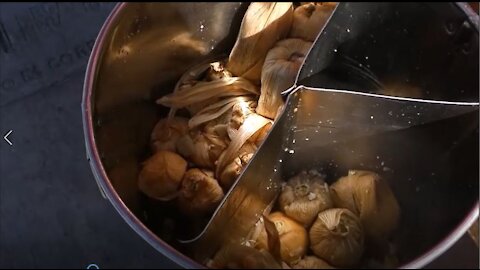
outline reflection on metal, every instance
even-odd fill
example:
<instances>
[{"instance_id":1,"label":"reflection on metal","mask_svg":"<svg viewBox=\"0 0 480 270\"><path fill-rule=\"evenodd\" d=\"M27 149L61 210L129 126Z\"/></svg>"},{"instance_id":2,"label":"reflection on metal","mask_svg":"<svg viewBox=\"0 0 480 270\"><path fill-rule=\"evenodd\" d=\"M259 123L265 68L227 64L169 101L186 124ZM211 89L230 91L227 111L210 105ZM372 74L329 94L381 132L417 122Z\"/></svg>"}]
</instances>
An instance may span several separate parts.
<instances>
[{"instance_id":1,"label":"reflection on metal","mask_svg":"<svg viewBox=\"0 0 480 270\"><path fill-rule=\"evenodd\" d=\"M394 239L404 262L413 259L433 245L451 230L476 201L478 193L472 192L478 188L478 144L477 138L479 103L465 103L443 102L385 96L338 90L299 87L291 92L285 110L277 121L268 137L213 217L205 232L197 240L198 260L203 261L212 255L216 248L228 241L241 242L278 194L282 181L305 169L317 169L327 174L330 181L346 174L349 169L373 170L384 176L390 183L402 207L402 225L398 235L406 235ZM422 238L405 237L411 232L411 227L421 231ZM452 187L458 192L459 197L445 197ZM454 160L461 158L473 161L460 164ZM430 214L431 209L445 209L436 215ZM433 231L429 224L438 224Z\"/></svg>"},{"instance_id":2,"label":"reflection on metal","mask_svg":"<svg viewBox=\"0 0 480 270\"><path fill-rule=\"evenodd\" d=\"M82 104L88 156L95 176L102 190L129 225L154 247L181 266L191 268L200 266L163 241L156 235L158 224L144 219L143 214L146 207L143 197L137 192L136 181L140 164L148 155L148 144L150 133L159 114L166 114L166 110L155 105L155 99L172 91L176 80L190 67L204 60L227 54L233 45L247 4L231 2L229 3L123 3L116 7L102 29L93 49L86 75L84 95ZM161 215L157 221L162 222Z\"/></svg>"},{"instance_id":3,"label":"reflection on metal","mask_svg":"<svg viewBox=\"0 0 480 270\"><path fill-rule=\"evenodd\" d=\"M478 203L478 27L458 4L397 3L341 3L312 48L299 74L298 88L292 88L285 109L266 140L227 196L204 232L187 244L197 248L196 258L203 261L226 241L240 241L278 194L279 183L305 166L323 168L333 179L351 167L379 170L389 181L400 202L402 210L402 227L394 239L399 247L400 263L408 263L406 267L421 267L440 255L465 232L479 213L472 210ZM135 186L139 165L148 155L148 141L150 132L159 115L165 115L167 110L155 106L153 100L171 91L176 81L190 66L209 58L227 54L233 44L247 4L237 3L129 3L118 6L102 30L91 57L86 79L83 105L87 150L96 177L105 194L128 223L155 248L184 267L200 267L181 253L190 255L179 245L173 248L157 236L157 224L141 218L146 206ZM462 104L429 104L419 100L400 99L338 91L327 91L323 88L340 89L434 100L466 102Z\"/></svg>"},{"instance_id":4,"label":"reflection on metal","mask_svg":"<svg viewBox=\"0 0 480 270\"><path fill-rule=\"evenodd\" d=\"M455 3L444 3L437 5L426 3L367 3L341 2L308 55L300 73L297 84L307 86L349 90L436 100L472 102L478 102L478 76L479 72L478 57L478 20L473 20Z\"/></svg>"},{"instance_id":5,"label":"reflection on metal","mask_svg":"<svg viewBox=\"0 0 480 270\"><path fill-rule=\"evenodd\" d=\"M215 213L204 231L194 239L184 242L192 245L196 251L195 258L200 261L203 262L213 255L220 246L230 241L235 242L242 242L248 233L277 195L280 181L279 175L275 173L279 168L277 164L278 157L282 155L283 144L288 137L289 129L293 124L293 115L289 113L293 111L294 102L288 102L284 113L277 118L271 131L268 136L242 174L227 194Z\"/></svg>"}]
</instances>

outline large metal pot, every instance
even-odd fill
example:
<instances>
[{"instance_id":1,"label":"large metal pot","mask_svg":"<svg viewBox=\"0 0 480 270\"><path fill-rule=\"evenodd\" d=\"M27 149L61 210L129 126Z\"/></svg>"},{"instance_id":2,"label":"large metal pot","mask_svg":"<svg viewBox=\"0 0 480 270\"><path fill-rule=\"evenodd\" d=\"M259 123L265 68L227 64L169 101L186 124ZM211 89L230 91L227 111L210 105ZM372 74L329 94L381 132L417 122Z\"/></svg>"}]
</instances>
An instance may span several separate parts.
<instances>
[{"instance_id":1,"label":"large metal pot","mask_svg":"<svg viewBox=\"0 0 480 270\"><path fill-rule=\"evenodd\" d=\"M160 206L155 206L137 191L136 181L140 164L148 156L148 144L150 132L159 116L167 112L154 105L155 98L169 92L178 78L192 64L227 53L233 44L247 4L237 3L124 3L116 6L100 31L91 55L86 75L82 108L86 141L87 156L100 189L128 224L153 247L181 266L191 268L202 267L183 253L182 247L166 243L168 235L161 235L162 216L151 216L151 211L158 211ZM447 216L445 225L431 224L432 228L441 227L442 235L436 237L427 249L402 262L405 267L422 267L438 257L462 236L478 216L478 168L477 174L468 176L475 181L467 181L470 186L450 195L459 200L459 206L455 208L456 213ZM469 63L467 79L471 82L476 69L476 83L468 85L469 89L478 89L478 17L463 4L445 4L432 15L434 24L443 16L456 26L459 21L477 20L476 36L476 41L470 36L466 37L473 49L469 57L477 61L473 66ZM478 101L478 95L470 91L465 95ZM462 94L453 95L454 99L462 99ZM478 140L469 146L478 148ZM435 67L426 64L425 69ZM475 161L478 167L478 151ZM431 11L425 4L426 12Z\"/></svg>"}]
</instances>

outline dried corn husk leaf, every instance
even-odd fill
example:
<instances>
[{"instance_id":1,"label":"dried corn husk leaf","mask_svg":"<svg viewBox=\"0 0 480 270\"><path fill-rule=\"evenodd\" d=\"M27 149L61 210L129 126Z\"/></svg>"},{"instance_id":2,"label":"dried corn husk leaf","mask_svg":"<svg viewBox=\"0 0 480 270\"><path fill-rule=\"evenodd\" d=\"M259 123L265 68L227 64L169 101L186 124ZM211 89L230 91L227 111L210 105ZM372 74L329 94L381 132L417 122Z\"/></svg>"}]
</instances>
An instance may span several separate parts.
<instances>
[{"instance_id":1,"label":"dried corn husk leaf","mask_svg":"<svg viewBox=\"0 0 480 270\"><path fill-rule=\"evenodd\" d=\"M323 260L315 256L307 256L304 258L294 265L293 264L293 269L336 269Z\"/></svg>"},{"instance_id":2,"label":"dried corn husk leaf","mask_svg":"<svg viewBox=\"0 0 480 270\"><path fill-rule=\"evenodd\" d=\"M338 207L347 208L358 215L365 229L366 236L372 241L377 244L381 244L385 242L398 225L400 214L400 208L394 194L387 183L378 174L368 171L350 170L348 175L337 180L331 187L331 195L335 205Z\"/></svg>"},{"instance_id":3,"label":"dried corn husk leaf","mask_svg":"<svg viewBox=\"0 0 480 270\"><path fill-rule=\"evenodd\" d=\"M266 125L255 133L256 134L252 135L248 141L254 144L255 144L258 148L261 144L266 138L273 124L271 123L269 123Z\"/></svg>"},{"instance_id":4,"label":"dried corn husk leaf","mask_svg":"<svg viewBox=\"0 0 480 270\"><path fill-rule=\"evenodd\" d=\"M356 265L359 261L363 253L364 247L364 238L362 226L357 216L348 209L334 208L319 213L317 219L312 226L309 233L310 239L310 247L314 254L330 263L332 265L338 267L351 267Z\"/></svg>"},{"instance_id":5,"label":"dried corn husk leaf","mask_svg":"<svg viewBox=\"0 0 480 270\"><path fill-rule=\"evenodd\" d=\"M274 222L267 217L268 216L263 215L263 223L265 231L267 236L268 250L273 256L277 261L282 261L281 248L280 236L276 226Z\"/></svg>"},{"instance_id":6,"label":"dried corn husk leaf","mask_svg":"<svg viewBox=\"0 0 480 270\"><path fill-rule=\"evenodd\" d=\"M166 150L174 152L176 151L176 143L179 138L184 135L188 132L188 119L181 117L172 117L170 118L164 118L159 120L155 126L152 132L151 137L151 145L153 152L157 152L162 150Z\"/></svg>"},{"instance_id":7,"label":"dried corn husk leaf","mask_svg":"<svg viewBox=\"0 0 480 270\"><path fill-rule=\"evenodd\" d=\"M140 190L149 197L160 200L169 200L175 198L182 179L185 173L187 166L187 162L180 156L174 152L166 151L159 151L152 156L146 161L144 163L138 179L138 185Z\"/></svg>"},{"instance_id":8,"label":"dried corn husk leaf","mask_svg":"<svg viewBox=\"0 0 480 270\"><path fill-rule=\"evenodd\" d=\"M226 98L219 101L213 104L212 104L201 110L190 119L188 123L189 129L193 129L200 125L220 117L227 112L232 109L235 104L241 100L246 99L243 97L235 97L231 98Z\"/></svg>"},{"instance_id":9,"label":"dried corn husk leaf","mask_svg":"<svg viewBox=\"0 0 480 270\"><path fill-rule=\"evenodd\" d=\"M210 63L208 68L203 77L202 81L206 81L208 82L223 79L231 78L232 74L224 68L225 61L219 61ZM196 114L207 106L213 103L217 103L216 102L221 99L217 97L216 98L212 98L184 107L189 111L192 116ZM198 81L192 84L188 84L181 88L184 90L187 90L198 82Z\"/></svg>"},{"instance_id":10,"label":"dried corn husk leaf","mask_svg":"<svg viewBox=\"0 0 480 270\"><path fill-rule=\"evenodd\" d=\"M278 200L281 209L286 215L300 223L306 227L310 226L320 212L333 207L333 203L330 197L329 188L322 175L315 171L305 172L307 171L302 171L301 173L291 178L283 188Z\"/></svg>"},{"instance_id":11,"label":"dried corn husk leaf","mask_svg":"<svg viewBox=\"0 0 480 270\"><path fill-rule=\"evenodd\" d=\"M269 220L274 223L277 230L279 238L281 259L289 264L292 264L298 261L306 254L308 246L308 234L304 227L280 212L275 212L267 216ZM268 235L264 228L256 241L256 248L272 251L270 249L273 243L269 243Z\"/></svg>"},{"instance_id":12,"label":"dried corn husk leaf","mask_svg":"<svg viewBox=\"0 0 480 270\"><path fill-rule=\"evenodd\" d=\"M208 71L211 66L211 64L207 62L203 62L193 66L184 73L177 82L173 91L174 94L181 90L190 88L198 82L203 74L207 71ZM169 112L168 117L169 119L175 116L177 108L171 108Z\"/></svg>"},{"instance_id":13,"label":"dried corn husk leaf","mask_svg":"<svg viewBox=\"0 0 480 270\"><path fill-rule=\"evenodd\" d=\"M316 38L324 26L335 9L336 3L332 2L318 2L316 3L307 3L300 6L296 8L294 12L293 19L292 28L289 36L293 38L300 38L309 41L313 42Z\"/></svg>"},{"instance_id":14,"label":"dried corn husk leaf","mask_svg":"<svg viewBox=\"0 0 480 270\"><path fill-rule=\"evenodd\" d=\"M244 123L246 118L248 118L251 114L255 114L255 109L257 105L256 99L246 102L240 102L234 105L228 119L228 127L227 131L228 135L231 140L236 137L239 129Z\"/></svg>"},{"instance_id":15,"label":"dried corn husk leaf","mask_svg":"<svg viewBox=\"0 0 480 270\"><path fill-rule=\"evenodd\" d=\"M227 112L228 113L224 114L219 117L208 122L204 124L204 129L206 133L216 134L220 137L226 139L224 140L230 142L230 141L228 133L229 125L228 126L229 118L229 113Z\"/></svg>"},{"instance_id":16,"label":"dried corn husk leaf","mask_svg":"<svg viewBox=\"0 0 480 270\"><path fill-rule=\"evenodd\" d=\"M232 139L227 149L221 155L217 162L217 166L215 175L220 176L221 173L228 164L232 162L239 150L249 138L266 125L272 121L256 114L250 114L245 120L243 124Z\"/></svg>"},{"instance_id":17,"label":"dried corn husk leaf","mask_svg":"<svg viewBox=\"0 0 480 270\"><path fill-rule=\"evenodd\" d=\"M238 97L226 98L222 99L217 102L206 107L193 116L189 121L188 125L190 129L192 129L200 125L213 120L219 118L226 113L230 115L224 120L231 122L230 126L233 128L238 129L239 125L236 123L241 120L243 124L243 119L249 114L255 110L250 108L253 104L256 106L255 98L252 96L240 96Z\"/></svg>"},{"instance_id":18,"label":"dried corn husk leaf","mask_svg":"<svg viewBox=\"0 0 480 270\"><path fill-rule=\"evenodd\" d=\"M243 169L248 163L253 156L257 148L254 144L247 142L242 146L238 152L238 156L234 158L232 162L226 166L222 173L220 174L219 181L222 187L227 190L232 186L234 182L241 173Z\"/></svg>"},{"instance_id":19,"label":"dried corn husk leaf","mask_svg":"<svg viewBox=\"0 0 480 270\"><path fill-rule=\"evenodd\" d=\"M282 269L281 265L275 260L269 252L265 251L260 251L253 248L238 244L231 243L225 246L218 251L211 262L208 265L209 268L218 269Z\"/></svg>"},{"instance_id":20,"label":"dried corn husk leaf","mask_svg":"<svg viewBox=\"0 0 480 270\"><path fill-rule=\"evenodd\" d=\"M263 67L261 77L261 93L256 111L260 115L273 119L276 115L279 109L283 104L281 93L294 85L297 74L303 62L305 56L313 43L298 39L286 39L278 42L267 54Z\"/></svg>"},{"instance_id":21,"label":"dried corn husk leaf","mask_svg":"<svg viewBox=\"0 0 480 270\"><path fill-rule=\"evenodd\" d=\"M213 172L206 170L194 168L187 171L183 178L181 188L178 197L178 204L181 211L190 216L199 216L210 213L218 206L224 195L223 191L216 180L213 177Z\"/></svg>"},{"instance_id":22,"label":"dried corn husk leaf","mask_svg":"<svg viewBox=\"0 0 480 270\"><path fill-rule=\"evenodd\" d=\"M157 103L167 107L177 108L177 109L207 101L216 98L249 95L258 95L258 91L257 87L247 80L240 77L225 77L217 80L207 82L203 81L199 82L192 86L165 96L157 100Z\"/></svg>"},{"instance_id":23,"label":"dried corn husk leaf","mask_svg":"<svg viewBox=\"0 0 480 270\"><path fill-rule=\"evenodd\" d=\"M237 130L242 126L248 116L255 112L256 104L257 106L256 99L251 99L250 100L246 100L244 101L238 102L233 106L230 119L229 120L229 125L232 129Z\"/></svg>"},{"instance_id":24,"label":"dried corn husk leaf","mask_svg":"<svg viewBox=\"0 0 480 270\"><path fill-rule=\"evenodd\" d=\"M293 18L293 7L291 2L252 2L248 8L244 16L236 42L230 54L227 69L237 76L243 77L257 84L260 82L262 67L267 53L277 41L286 37L290 30Z\"/></svg>"}]
</instances>

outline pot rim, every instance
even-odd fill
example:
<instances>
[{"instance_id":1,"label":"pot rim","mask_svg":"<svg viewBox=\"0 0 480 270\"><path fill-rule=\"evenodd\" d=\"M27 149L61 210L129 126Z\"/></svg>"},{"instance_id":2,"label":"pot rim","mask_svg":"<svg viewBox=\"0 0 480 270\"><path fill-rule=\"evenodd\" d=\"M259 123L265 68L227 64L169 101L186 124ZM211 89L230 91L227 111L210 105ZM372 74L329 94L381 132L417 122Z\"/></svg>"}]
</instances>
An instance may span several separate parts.
<instances>
[{"instance_id":1,"label":"pot rim","mask_svg":"<svg viewBox=\"0 0 480 270\"><path fill-rule=\"evenodd\" d=\"M471 209L466 217L445 237L441 241L428 251L421 255L416 258L410 262L399 267L399 268L404 269L420 268L425 266L440 256L455 244L468 230L477 219L478 219L479 215L480 200L478 200ZM479 23L479 15L475 13L468 3L462 2L458 2L454 5L467 15L470 21L474 26L478 33Z\"/></svg>"},{"instance_id":2,"label":"pot rim","mask_svg":"<svg viewBox=\"0 0 480 270\"><path fill-rule=\"evenodd\" d=\"M102 192L103 192L115 209L133 230L158 251L175 263L184 268L205 268L205 267L172 247L157 236L136 217L124 203L109 180L109 178L102 164L99 152L96 146L93 121L92 102L93 90L95 86L95 79L99 61L102 50L106 42L106 35L118 19L122 10L126 7L128 3L124 2L116 5L110 13L98 34L88 62L84 83L82 102L82 116L87 158L90 164L94 177ZM462 237L479 216L480 201L477 201L466 217L442 240L427 252L414 259L410 262L399 267L400 268L421 268L440 256ZM456 3L456 6L462 10L468 16L478 29L479 16L465 3Z\"/></svg>"},{"instance_id":3,"label":"pot rim","mask_svg":"<svg viewBox=\"0 0 480 270\"><path fill-rule=\"evenodd\" d=\"M101 52L106 42L106 35L120 15L122 11L128 3L118 3L113 9L103 25L98 35L94 45L88 62L84 84L82 103L82 113L87 159L88 160L97 183L105 195L117 211L132 229L153 247L169 259L184 268L203 268L205 267L173 248L168 244L157 236L138 219L123 202L111 183L103 165L96 145L95 138L93 120L92 96L95 85L95 79Z\"/></svg>"}]
</instances>

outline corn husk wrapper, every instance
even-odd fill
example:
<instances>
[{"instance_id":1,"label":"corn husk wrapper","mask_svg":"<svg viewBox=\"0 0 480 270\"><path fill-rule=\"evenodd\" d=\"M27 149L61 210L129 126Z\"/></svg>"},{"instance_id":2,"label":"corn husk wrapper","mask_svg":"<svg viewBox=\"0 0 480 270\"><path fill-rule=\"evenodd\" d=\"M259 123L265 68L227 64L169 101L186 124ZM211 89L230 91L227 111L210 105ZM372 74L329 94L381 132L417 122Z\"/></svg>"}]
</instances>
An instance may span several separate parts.
<instances>
[{"instance_id":1,"label":"corn husk wrapper","mask_svg":"<svg viewBox=\"0 0 480 270\"><path fill-rule=\"evenodd\" d=\"M223 152L227 147L229 143L228 138L214 133L210 133L203 130L195 130L179 138L176 145L178 151L181 155L194 163L199 167L212 169L215 168L215 163Z\"/></svg>"},{"instance_id":2,"label":"corn husk wrapper","mask_svg":"<svg viewBox=\"0 0 480 270\"><path fill-rule=\"evenodd\" d=\"M225 78L229 78L233 76L230 71L229 71L225 68L226 60L222 61L219 61L210 63L210 67L207 72L205 78L206 81L213 81Z\"/></svg>"},{"instance_id":3,"label":"corn husk wrapper","mask_svg":"<svg viewBox=\"0 0 480 270\"><path fill-rule=\"evenodd\" d=\"M317 3L306 3L301 5L295 9L293 17L293 21L291 31L288 37L295 38L300 38L304 40L313 42L316 38L324 26L335 9L336 3L332 2L319 2Z\"/></svg>"},{"instance_id":4,"label":"corn husk wrapper","mask_svg":"<svg viewBox=\"0 0 480 270\"><path fill-rule=\"evenodd\" d=\"M227 65L227 69L235 75L243 77L251 81L256 84L260 84L261 72L266 54L274 45L277 41L286 37L290 30L293 18L293 7L291 2L252 2L248 8L244 16L236 42L230 54Z\"/></svg>"},{"instance_id":5,"label":"corn husk wrapper","mask_svg":"<svg viewBox=\"0 0 480 270\"><path fill-rule=\"evenodd\" d=\"M303 171L301 173L291 178L283 188L278 200L281 209L286 215L300 223L306 227L310 226L320 212L333 207L333 203L330 197L329 189L327 184L324 180L324 177L317 172L313 171L309 172Z\"/></svg>"},{"instance_id":6,"label":"corn husk wrapper","mask_svg":"<svg viewBox=\"0 0 480 270\"><path fill-rule=\"evenodd\" d=\"M165 96L157 100L157 103L167 107L177 108L177 109L185 107L210 100L214 98L229 97L248 95L257 95L258 91L257 87L247 80L239 77L232 77L230 78L224 78L207 82L203 81L199 82L187 89L175 92Z\"/></svg>"},{"instance_id":7,"label":"corn husk wrapper","mask_svg":"<svg viewBox=\"0 0 480 270\"><path fill-rule=\"evenodd\" d=\"M228 112L208 122L203 125L203 129L208 133L216 134L222 138L226 141L230 142L229 133L230 128L231 129L229 123L231 116L231 114L229 110Z\"/></svg>"},{"instance_id":8,"label":"corn husk wrapper","mask_svg":"<svg viewBox=\"0 0 480 270\"><path fill-rule=\"evenodd\" d=\"M139 175L138 182L139 189L145 194L151 198L159 200L170 200L176 197L178 189L187 167L187 162L179 155L173 152L167 151L159 151L144 162L143 167Z\"/></svg>"},{"instance_id":9,"label":"corn husk wrapper","mask_svg":"<svg viewBox=\"0 0 480 270\"><path fill-rule=\"evenodd\" d=\"M233 161L241 147L245 144L246 141L262 128L271 122L270 120L256 114L250 114L245 120L243 124L235 134L227 148L221 155L217 162L217 166L215 174L218 178L219 177L227 165Z\"/></svg>"},{"instance_id":10,"label":"corn husk wrapper","mask_svg":"<svg viewBox=\"0 0 480 270\"><path fill-rule=\"evenodd\" d=\"M229 189L251 159L257 149L256 145L247 142L240 148L238 152L238 156L234 158L232 162L226 166L222 173L220 174L219 181L221 185L225 190Z\"/></svg>"},{"instance_id":11,"label":"corn husk wrapper","mask_svg":"<svg viewBox=\"0 0 480 270\"><path fill-rule=\"evenodd\" d=\"M262 143L267 137L273 125L273 123L271 122L267 124L266 125L251 136L248 140L248 142L255 144L258 148Z\"/></svg>"},{"instance_id":12,"label":"corn husk wrapper","mask_svg":"<svg viewBox=\"0 0 480 270\"><path fill-rule=\"evenodd\" d=\"M310 247L314 254L320 258L323 259L333 266L338 267L353 267L358 263L362 256L364 248L364 237L363 228L357 216L349 210L340 208L332 208L318 214L318 217L310 229L309 235L310 237Z\"/></svg>"},{"instance_id":13,"label":"corn husk wrapper","mask_svg":"<svg viewBox=\"0 0 480 270\"><path fill-rule=\"evenodd\" d=\"M155 126L152 132L151 137L151 147L153 152L157 152L162 150L166 150L174 152L176 151L176 144L177 140L188 132L188 119L181 117L174 117L170 118L164 118L159 120Z\"/></svg>"},{"instance_id":14,"label":"corn husk wrapper","mask_svg":"<svg viewBox=\"0 0 480 270\"><path fill-rule=\"evenodd\" d=\"M232 108L231 116L229 120L229 126L234 130L238 130L244 123L246 118L250 115L255 112L255 109L257 105L256 100L256 99L251 100L239 102L236 103ZM233 139L234 135L230 134L229 135Z\"/></svg>"},{"instance_id":15,"label":"corn husk wrapper","mask_svg":"<svg viewBox=\"0 0 480 270\"><path fill-rule=\"evenodd\" d=\"M173 94L178 94L178 92L189 88L195 85L207 71L211 68L212 64L207 62L203 62L193 66L186 71L180 78L177 82L173 90ZM169 112L168 117L169 119L173 118L176 114L177 108L172 107ZM191 110L196 110L196 106L192 106ZM158 104L158 99L157 102Z\"/></svg>"},{"instance_id":16,"label":"corn husk wrapper","mask_svg":"<svg viewBox=\"0 0 480 270\"><path fill-rule=\"evenodd\" d=\"M224 194L216 179L213 178L213 172L206 170L194 168L187 171L183 178L180 191L178 197L178 204L181 211L185 214L191 216L201 216L213 212L223 198Z\"/></svg>"},{"instance_id":17,"label":"corn husk wrapper","mask_svg":"<svg viewBox=\"0 0 480 270\"><path fill-rule=\"evenodd\" d=\"M294 269L336 269L333 267L323 260L315 256L307 256L291 267Z\"/></svg>"},{"instance_id":18,"label":"corn husk wrapper","mask_svg":"<svg viewBox=\"0 0 480 270\"><path fill-rule=\"evenodd\" d=\"M200 81L208 82L225 79L233 77L231 73L224 68L225 61L216 61L218 62L213 62L209 64L209 68L195 81L186 84L181 87L181 90L185 90L187 91L193 86ZM215 97L189 105L185 107L190 113L192 116L196 114L207 106L220 100L221 98Z\"/></svg>"},{"instance_id":19,"label":"corn husk wrapper","mask_svg":"<svg viewBox=\"0 0 480 270\"><path fill-rule=\"evenodd\" d=\"M394 194L387 183L378 174L367 171L350 170L348 175L337 180L331 187L331 195L335 205L338 207L346 208L358 215L365 229L366 237L375 244L383 245L398 225L400 214L400 208Z\"/></svg>"},{"instance_id":20,"label":"corn husk wrapper","mask_svg":"<svg viewBox=\"0 0 480 270\"><path fill-rule=\"evenodd\" d=\"M206 107L200 111L190 119L188 125L190 129L192 129L202 124L218 119L217 124L224 124L230 128L229 135L231 139L232 131L238 129L249 114L253 113L256 106L256 98L253 96L240 96L238 97L224 98Z\"/></svg>"},{"instance_id":21,"label":"corn husk wrapper","mask_svg":"<svg viewBox=\"0 0 480 270\"><path fill-rule=\"evenodd\" d=\"M297 262L306 254L308 247L308 234L304 227L280 212L275 212L265 218L265 229L267 225L267 219L274 224L278 234L278 239L279 243L272 242L270 238L273 234L267 230L262 230L256 241L256 248L261 249L268 250L273 253L275 253L275 249L279 249L281 260L289 264L293 264Z\"/></svg>"},{"instance_id":22,"label":"corn husk wrapper","mask_svg":"<svg viewBox=\"0 0 480 270\"><path fill-rule=\"evenodd\" d=\"M286 39L278 42L268 53L263 66L261 78L261 91L256 112L261 115L271 119L274 119L280 107L284 104L281 93L294 85L296 77L306 55L312 44L313 43L298 39Z\"/></svg>"}]
</instances>

